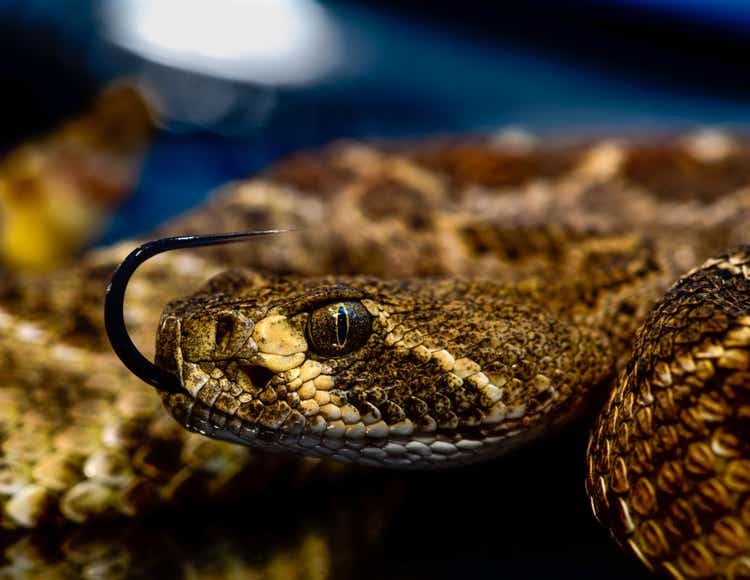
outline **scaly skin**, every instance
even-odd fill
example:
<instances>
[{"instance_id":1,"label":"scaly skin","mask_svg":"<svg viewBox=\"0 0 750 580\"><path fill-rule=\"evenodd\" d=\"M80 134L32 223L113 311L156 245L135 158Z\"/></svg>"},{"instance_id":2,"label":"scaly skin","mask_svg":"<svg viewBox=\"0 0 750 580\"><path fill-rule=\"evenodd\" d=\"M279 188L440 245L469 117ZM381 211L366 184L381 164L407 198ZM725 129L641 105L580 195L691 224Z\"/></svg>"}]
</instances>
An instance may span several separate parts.
<instances>
[{"instance_id":1,"label":"scaly skin","mask_svg":"<svg viewBox=\"0 0 750 580\"><path fill-rule=\"evenodd\" d=\"M361 277L264 279L251 273L235 272L215 278L197 295L169 306L162 317L157 344L157 363L180 376L185 393L165 397L167 407L189 428L218 438L366 464L418 468L468 463L487 458L546 435L590 406L612 380L616 361L612 342L628 340L629 336L610 337L598 326L628 306L626 295L617 292L615 285L631 286L638 280L653 278L654 263L637 264L638 251L632 261L612 262L607 276L601 280L607 291L573 279L560 287L534 279L513 284L436 278L385 280ZM329 356L319 345L338 338L334 332L346 333L347 315L351 337L363 344L350 344L351 352ZM363 326L362 335L356 336L357 324Z\"/></svg>"},{"instance_id":2,"label":"scaly skin","mask_svg":"<svg viewBox=\"0 0 750 580\"><path fill-rule=\"evenodd\" d=\"M747 475L743 405L750 364L747 299L750 273L746 247L740 247L689 274L664 296L643 326L628 364L634 331L676 267L676 255L662 252L672 242L661 234L655 242L600 233L582 244L569 231L561 235L571 246L543 247L557 259L533 275L500 282L466 278L269 277L254 271L233 271L213 278L200 292L166 306L157 335L157 364L177 375L184 393L162 395L166 405L181 424L204 435L264 449L274 449L368 465L407 468L453 467L493 457L550 433L597 402L597 395L617 384L590 443L588 487L596 513L618 541L637 555L650 569L680 577L745 575L750 568L743 497ZM412 226L431 222L413 205ZM693 251L718 231L692 242ZM551 237L555 224L547 225L540 237Z\"/></svg>"},{"instance_id":3,"label":"scaly skin","mask_svg":"<svg viewBox=\"0 0 750 580\"><path fill-rule=\"evenodd\" d=\"M550 379L558 397L525 409L560 409L570 387L571 417L588 396L626 366L633 334L659 296L683 272L724 249L741 242L750 224L750 149L726 136L697 137L645 144L585 143L520 151L504 144L476 141L391 147L340 144L313 155L300 155L269 170L264 176L228 186L204 206L164 227L157 235L295 227L304 231L254 243L182 252L160 257L137 274L130 288L126 308L129 326L140 347L148 354L163 306L229 267L249 268L228 292L226 276L216 279L229 301L248 288L248 277L300 289L300 277L329 276L356 287L367 286L377 295L370 308L383 306L392 319L407 320L413 313L398 314L388 300L407 304L404 288L374 280L445 276L478 280L495 294L506 297L509 315L521 325L544 320L545 334L529 345L521 335L503 340L529 354L528 365L508 366L506 379L529 386L538 374ZM268 455L183 432L161 407L157 394L126 373L108 349L101 322L102 289L115 266L137 241L86 254L75 266L44 276L5 276L0 284L0 354L3 365L0 498L5 527L37 527L54 520L85 522L107 516L137 516L185 501L230 501L233 488L247 498L269 487L334 469L329 461L311 463L289 455ZM450 412L437 394L406 412L452 424L454 412L462 428L476 429L458 397L449 398ZM575 384L554 381L555 364L537 357L544 351L564 359L578 350L592 354L588 373L575 364L559 365ZM427 329L431 340L450 335L450 325ZM167 349L159 351L163 365L173 358ZM306 314L287 325L301 329ZM582 340L565 344L565 337L579 336ZM457 349L446 341L439 350ZM482 304L474 299L469 312ZM252 307L242 316L253 319Z\"/></svg>"},{"instance_id":4,"label":"scaly skin","mask_svg":"<svg viewBox=\"0 0 750 580\"><path fill-rule=\"evenodd\" d=\"M589 444L587 488L597 518L649 568L680 578L723 576L742 579L750 575L748 535L750 531L750 451L748 435L750 405L750 246L743 246L712 259L677 282L657 304L638 334L632 356L598 421Z\"/></svg>"}]
</instances>

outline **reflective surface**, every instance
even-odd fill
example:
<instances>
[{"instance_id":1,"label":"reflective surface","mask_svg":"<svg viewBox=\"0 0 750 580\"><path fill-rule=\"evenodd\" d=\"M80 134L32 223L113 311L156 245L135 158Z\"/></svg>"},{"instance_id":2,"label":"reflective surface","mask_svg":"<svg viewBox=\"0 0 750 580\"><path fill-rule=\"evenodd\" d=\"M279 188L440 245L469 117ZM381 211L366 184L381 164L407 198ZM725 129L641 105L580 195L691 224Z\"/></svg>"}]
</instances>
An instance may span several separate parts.
<instances>
[{"instance_id":1,"label":"reflective surface","mask_svg":"<svg viewBox=\"0 0 750 580\"><path fill-rule=\"evenodd\" d=\"M583 488L585 429L578 429L525 453L466 470L408 474L397 472L368 473L318 485L270 490L229 505L196 507L189 513L163 513L142 522L114 522L103 525L5 536L3 542L5 559L0 578L19 578L42 574L45 578L90 577L246 578L301 579L346 578L453 578L465 575L475 578L575 577L580 578L649 578L644 568L619 551L593 519Z\"/></svg>"}]
</instances>

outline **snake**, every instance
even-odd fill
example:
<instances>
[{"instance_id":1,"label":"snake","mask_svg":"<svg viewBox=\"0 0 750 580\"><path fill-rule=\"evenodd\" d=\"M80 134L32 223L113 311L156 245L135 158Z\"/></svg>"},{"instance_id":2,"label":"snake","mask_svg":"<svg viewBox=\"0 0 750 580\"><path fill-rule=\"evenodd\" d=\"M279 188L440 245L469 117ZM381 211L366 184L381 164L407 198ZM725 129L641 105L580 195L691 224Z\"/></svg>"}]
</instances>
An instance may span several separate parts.
<instances>
[{"instance_id":1,"label":"snake","mask_svg":"<svg viewBox=\"0 0 750 580\"><path fill-rule=\"evenodd\" d=\"M154 245L136 239L89 252L73 265L45 275L5 275L0 288L0 351L5 380L0 393L0 498L4 528L40 528L65 521L83 525L108 517L138 518L171 506L228 501L275 487L348 477L354 467L423 470L503 463L503 456L551 439L577 421L593 423L584 476L594 514L620 546L653 572L680 578L750 575L750 458L747 451L750 248L745 245L750 217L750 150L741 137L716 131L643 139L583 139L544 144L504 134L406 143L336 143L318 152L296 154L255 177L225 186L202 206L165 224L153 237L171 237ZM237 244L208 244L233 238L187 234L277 229L296 230ZM120 278L115 275L107 329L102 314L105 286L121 261ZM129 279L146 253L193 245L149 260Z\"/></svg>"}]
</instances>

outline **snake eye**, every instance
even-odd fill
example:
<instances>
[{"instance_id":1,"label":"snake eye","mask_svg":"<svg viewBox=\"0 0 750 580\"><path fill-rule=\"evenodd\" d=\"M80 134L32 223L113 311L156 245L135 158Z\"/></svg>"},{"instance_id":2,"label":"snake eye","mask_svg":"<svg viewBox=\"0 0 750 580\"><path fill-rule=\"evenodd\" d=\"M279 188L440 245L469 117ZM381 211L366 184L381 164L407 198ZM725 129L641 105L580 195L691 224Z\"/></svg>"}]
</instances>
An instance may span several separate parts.
<instances>
[{"instance_id":1,"label":"snake eye","mask_svg":"<svg viewBox=\"0 0 750 580\"><path fill-rule=\"evenodd\" d=\"M307 330L308 340L313 351L322 356L333 357L347 354L361 347L366 342L370 335L372 322L370 314L360 302L338 302L328 304L312 311L308 319Z\"/></svg>"}]
</instances>

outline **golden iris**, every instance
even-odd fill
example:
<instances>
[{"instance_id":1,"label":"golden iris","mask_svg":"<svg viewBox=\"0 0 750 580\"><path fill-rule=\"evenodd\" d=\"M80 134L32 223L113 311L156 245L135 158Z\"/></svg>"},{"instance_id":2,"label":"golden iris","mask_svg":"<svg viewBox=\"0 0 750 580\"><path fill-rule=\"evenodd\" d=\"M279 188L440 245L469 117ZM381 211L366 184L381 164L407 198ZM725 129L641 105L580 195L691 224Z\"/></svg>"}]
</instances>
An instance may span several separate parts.
<instances>
[{"instance_id":1,"label":"golden iris","mask_svg":"<svg viewBox=\"0 0 750 580\"><path fill-rule=\"evenodd\" d=\"M338 302L325 305L311 312L308 320L307 329L308 341L313 351L322 356L333 357L347 354L363 346L371 334L372 322L370 314L360 302Z\"/></svg>"}]
</instances>

